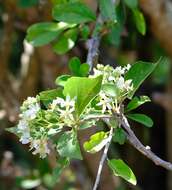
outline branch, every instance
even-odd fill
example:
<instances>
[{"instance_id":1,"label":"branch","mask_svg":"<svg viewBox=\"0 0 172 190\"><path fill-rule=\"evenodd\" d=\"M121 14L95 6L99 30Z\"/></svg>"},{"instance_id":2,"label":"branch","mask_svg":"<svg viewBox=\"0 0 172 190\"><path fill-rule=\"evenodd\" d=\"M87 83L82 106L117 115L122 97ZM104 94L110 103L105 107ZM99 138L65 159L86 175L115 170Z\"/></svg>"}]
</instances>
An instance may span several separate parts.
<instances>
[{"instance_id":1,"label":"branch","mask_svg":"<svg viewBox=\"0 0 172 190\"><path fill-rule=\"evenodd\" d=\"M110 115L94 115L96 116L92 115L94 116L91 115L90 116L86 116L81 122L89 121L95 119L97 120L102 119L109 119L113 117Z\"/></svg>"},{"instance_id":2,"label":"branch","mask_svg":"<svg viewBox=\"0 0 172 190\"><path fill-rule=\"evenodd\" d=\"M151 151L149 147L145 147L139 140L135 135L131 128L130 127L130 126L127 119L126 118L122 113L121 116L117 117L118 121L122 124L124 130L125 130L127 137L127 138L131 145L144 155L155 163L155 164L165 168L172 171L172 164L169 162L163 160L156 155Z\"/></svg>"},{"instance_id":3,"label":"branch","mask_svg":"<svg viewBox=\"0 0 172 190\"><path fill-rule=\"evenodd\" d=\"M96 26L98 25L102 25L103 23L102 18L101 20L101 16L99 13L99 17L98 15L95 26L91 39L90 39L87 41L88 51L86 63L89 64L90 68L90 72L92 72L93 67L94 63L98 62L97 61L98 55L98 51L100 43L101 37L99 32L96 32L96 34L95 34Z\"/></svg>"},{"instance_id":4,"label":"branch","mask_svg":"<svg viewBox=\"0 0 172 190\"><path fill-rule=\"evenodd\" d=\"M113 133L113 128L111 127L108 139L105 147L100 161L98 170L95 183L93 189L93 190L97 190L100 180L102 170L105 160L106 159L108 150L112 139Z\"/></svg>"}]
</instances>

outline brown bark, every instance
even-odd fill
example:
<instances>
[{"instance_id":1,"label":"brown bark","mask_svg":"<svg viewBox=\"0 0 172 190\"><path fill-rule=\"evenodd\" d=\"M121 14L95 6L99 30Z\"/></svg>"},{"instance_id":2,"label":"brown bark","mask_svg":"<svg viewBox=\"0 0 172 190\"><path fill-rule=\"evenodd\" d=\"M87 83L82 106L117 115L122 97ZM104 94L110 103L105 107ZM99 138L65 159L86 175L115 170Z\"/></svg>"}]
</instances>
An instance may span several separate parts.
<instances>
[{"instance_id":1,"label":"brown bark","mask_svg":"<svg viewBox=\"0 0 172 190\"><path fill-rule=\"evenodd\" d=\"M150 24L151 29L153 34L159 41L161 45L166 51L172 59L172 36L171 38L172 32L172 17L170 13L169 8L170 1L160 0L140 0L140 5L146 15L148 16ZM168 109L171 102L171 98L168 97L172 97L172 80L169 80L167 91L168 96L159 96L160 99L164 98L163 99L161 103L166 108L167 112L167 121L166 136L168 160L172 162L172 140L171 136L172 132L172 109ZM172 173L170 172L169 171L168 178L168 189L172 189ZM161 101L156 99L156 101L160 102ZM172 77L172 73L171 71L171 75Z\"/></svg>"},{"instance_id":2,"label":"brown bark","mask_svg":"<svg viewBox=\"0 0 172 190\"><path fill-rule=\"evenodd\" d=\"M171 36L172 32L172 17L169 12L168 7L168 3L172 3L164 0L140 0L140 5L145 14L148 16L150 24L149 25L151 29L154 36L158 39L162 46L171 57L172 57L172 40Z\"/></svg>"}]
</instances>

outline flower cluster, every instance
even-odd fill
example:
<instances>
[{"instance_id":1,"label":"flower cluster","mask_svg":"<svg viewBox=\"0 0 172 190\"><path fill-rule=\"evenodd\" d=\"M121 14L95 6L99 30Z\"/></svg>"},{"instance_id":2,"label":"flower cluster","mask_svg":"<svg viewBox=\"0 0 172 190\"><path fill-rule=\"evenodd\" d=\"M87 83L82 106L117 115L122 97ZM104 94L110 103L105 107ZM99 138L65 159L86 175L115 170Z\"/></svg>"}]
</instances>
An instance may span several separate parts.
<instances>
[{"instance_id":1,"label":"flower cluster","mask_svg":"<svg viewBox=\"0 0 172 190\"><path fill-rule=\"evenodd\" d=\"M22 134L21 135L20 141L24 144L25 144L29 143L31 139L30 132L30 121L31 121L36 118L37 114L40 110L40 106L37 99L32 97L28 97L26 101L24 101L23 105L21 107L21 111L22 113L20 115L20 120L18 126L18 132Z\"/></svg>"},{"instance_id":2,"label":"flower cluster","mask_svg":"<svg viewBox=\"0 0 172 190\"><path fill-rule=\"evenodd\" d=\"M120 66L115 68L115 69L112 67L108 65L106 66L99 64L98 63L97 68L94 69L94 74L93 76L103 75L102 88L102 89L99 94L99 103L96 105L101 106L102 106L102 113L104 113L107 111L105 110L117 109L118 104L120 104L128 95L133 89L132 80L125 80L124 77L125 73L130 69L130 65L128 64L127 66L123 67ZM115 106L114 104L115 102Z\"/></svg>"},{"instance_id":3,"label":"flower cluster","mask_svg":"<svg viewBox=\"0 0 172 190\"><path fill-rule=\"evenodd\" d=\"M51 105L50 103L50 108L53 112L55 111L58 117L58 123L59 127L63 127L66 126L71 127L75 125L74 110L75 112L75 98L73 99L69 98L71 97L67 95L65 100L62 98L58 97L54 100L53 101Z\"/></svg>"},{"instance_id":4,"label":"flower cluster","mask_svg":"<svg viewBox=\"0 0 172 190\"><path fill-rule=\"evenodd\" d=\"M33 150L33 154L35 154L39 153L41 158L45 158L47 154L49 154L50 151L48 147L48 142L47 137L46 137L44 128L38 125L37 126L35 121L38 116L41 109L39 102L39 98L37 95L37 98L32 97L28 97L27 100L24 101L22 106L21 107L20 122L19 120L18 127L18 132L20 135L20 142L21 140L22 144L26 144L30 143L30 149Z\"/></svg>"},{"instance_id":5,"label":"flower cluster","mask_svg":"<svg viewBox=\"0 0 172 190\"><path fill-rule=\"evenodd\" d=\"M74 110L75 103L74 98L72 101L68 95L65 100L62 98L58 97L52 101L47 110L42 110L40 106L39 100L39 96L35 97L37 98L32 97L28 97L23 103L21 107L21 111L20 118L17 128L18 132L20 135L20 140L22 144L26 144L30 143L30 150L33 150L33 154L40 154L40 158L45 158L50 152L48 140L50 136L54 135L60 131L64 126L73 126L75 122L73 114Z\"/></svg>"},{"instance_id":6,"label":"flower cluster","mask_svg":"<svg viewBox=\"0 0 172 190\"><path fill-rule=\"evenodd\" d=\"M96 120L87 121L86 123L82 123L85 121L85 118L89 118L90 115L95 114L99 114L109 112L111 115L111 111L119 108L120 103L124 100L133 89L132 82L131 80L125 80L124 77L125 73L129 70L130 66L114 68L110 66L97 65L97 67L94 71L93 75L88 77L94 77L98 75L103 75L102 87L97 97L94 99L95 103L87 105L87 106L81 115L78 122L78 118L76 118L75 109L75 104L77 100L77 97L71 99L68 94L65 98L59 97L54 98L56 99L51 99L50 103L43 110L40 105L41 96L33 97L28 97L23 103L21 109L20 120L17 127L18 132L20 135L20 141L24 144L30 143L30 150L32 150L34 154L39 154L41 158L44 158L50 153L49 142L52 136L53 136L60 132L65 127L77 128L81 124L80 129L89 127L95 124Z\"/></svg>"}]
</instances>

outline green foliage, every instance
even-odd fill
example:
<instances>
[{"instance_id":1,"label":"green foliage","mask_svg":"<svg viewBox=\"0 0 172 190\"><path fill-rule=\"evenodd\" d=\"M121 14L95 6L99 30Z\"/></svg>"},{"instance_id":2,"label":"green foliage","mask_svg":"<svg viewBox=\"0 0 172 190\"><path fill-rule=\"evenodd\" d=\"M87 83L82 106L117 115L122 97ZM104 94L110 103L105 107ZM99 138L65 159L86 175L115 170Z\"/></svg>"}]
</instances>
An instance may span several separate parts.
<instances>
[{"instance_id":1,"label":"green foliage","mask_svg":"<svg viewBox=\"0 0 172 190\"><path fill-rule=\"evenodd\" d=\"M40 92L39 96L40 94L40 99L43 103L45 106L49 106L47 105L52 102L56 97L64 97L62 91L62 89L60 88L58 89L56 89L48 90Z\"/></svg>"},{"instance_id":2,"label":"green foliage","mask_svg":"<svg viewBox=\"0 0 172 190\"><path fill-rule=\"evenodd\" d=\"M135 97L130 101L125 109L125 112L128 112L135 109L143 104L147 102L150 102L151 101L149 97L147 96L141 96L139 97Z\"/></svg>"},{"instance_id":3,"label":"green foliage","mask_svg":"<svg viewBox=\"0 0 172 190\"><path fill-rule=\"evenodd\" d=\"M90 153L95 153L99 151L106 145L108 138L107 133L102 131L100 132L98 132L90 137L90 140L85 142L84 145L83 144L85 150Z\"/></svg>"},{"instance_id":4,"label":"green foliage","mask_svg":"<svg viewBox=\"0 0 172 190\"><path fill-rule=\"evenodd\" d=\"M80 66L79 71L79 76L85 77L86 75L87 77L90 69L90 66L86 63L84 63Z\"/></svg>"},{"instance_id":5,"label":"green foliage","mask_svg":"<svg viewBox=\"0 0 172 190\"><path fill-rule=\"evenodd\" d=\"M89 70L89 65L85 63L81 64L80 60L78 59L80 58L74 57L69 61L69 68L71 72L74 76L78 76L83 77L88 76Z\"/></svg>"},{"instance_id":6,"label":"green foliage","mask_svg":"<svg viewBox=\"0 0 172 190\"><path fill-rule=\"evenodd\" d=\"M84 25L81 27L81 31L79 32L81 32L81 36L83 40L84 40L88 39L89 33L90 35L90 30L88 26L86 25Z\"/></svg>"},{"instance_id":7,"label":"green foliage","mask_svg":"<svg viewBox=\"0 0 172 190\"><path fill-rule=\"evenodd\" d=\"M128 118L140 123L146 126L147 127L152 127L153 126L153 122L151 118L146 115L142 114L138 114L137 113L133 114L127 114L127 116Z\"/></svg>"},{"instance_id":8,"label":"green foliage","mask_svg":"<svg viewBox=\"0 0 172 190\"><path fill-rule=\"evenodd\" d=\"M59 54L64 54L66 53L73 48L77 39L78 31L78 29L76 28L72 28L74 29L71 29L67 31L60 36L58 41L54 43L53 48L54 51Z\"/></svg>"},{"instance_id":9,"label":"green foliage","mask_svg":"<svg viewBox=\"0 0 172 190\"><path fill-rule=\"evenodd\" d=\"M160 59L158 62L154 63L143 62L141 61L135 63L126 74L125 77L126 80L131 79L132 79L132 81L134 89L130 95L130 98L132 98L134 94L139 87L144 81L154 70L157 66L160 61Z\"/></svg>"},{"instance_id":10,"label":"green foliage","mask_svg":"<svg viewBox=\"0 0 172 190\"><path fill-rule=\"evenodd\" d=\"M138 9L134 9L132 10L133 12L134 19L136 26L137 30L143 35L145 35L146 31L146 25L144 17L142 11L141 13Z\"/></svg>"},{"instance_id":11,"label":"green foliage","mask_svg":"<svg viewBox=\"0 0 172 190\"><path fill-rule=\"evenodd\" d=\"M124 0L125 4L131 9L133 9L137 8L138 4L138 0Z\"/></svg>"},{"instance_id":12,"label":"green foliage","mask_svg":"<svg viewBox=\"0 0 172 190\"><path fill-rule=\"evenodd\" d=\"M53 9L53 13L52 14L54 19L58 21L62 21L64 22L78 24L93 21L97 18L96 17L94 13L93 13L91 9L84 4L80 2L68 2L70 3L56 5Z\"/></svg>"},{"instance_id":13,"label":"green foliage","mask_svg":"<svg viewBox=\"0 0 172 190\"><path fill-rule=\"evenodd\" d=\"M107 92L105 93L113 97L118 97L119 93L118 89L117 88L114 84L104 84L103 86L102 84L102 90L105 92Z\"/></svg>"},{"instance_id":14,"label":"green foliage","mask_svg":"<svg viewBox=\"0 0 172 190\"><path fill-rule=\"evenodd\" d=\"M113 141L119 143L121 145L123 145L124 144L126 140L126 136L124 130L122 128L118 127L115 129L115 131L113 137Z\"/></svg>"},{"instance_id":15,"label":"green foliage","mask_svg":"<svg viewBox=\"0 0 172 190\"><path fill-rule=\"evenodd\" d=\"M61 157L59 160L58 158L57 165L53 170L53 174L51 175L53 175L53 179L52 180L53 184L54 184L59 181L60 176L64 169L69 166L70 162L69 158L65 157Z\"/></svg>"},{"instance_id":16,"label":"green foliage","mask_svg":"<svg viewBox=\"0 0 172 190\"><path fill-rule=\"evenodd\" d=\"M5 128L5 131L7 131L11 133L16 135L16 136L20 137L20 134L17 127L12 127L8 128Z\"/></svg>"},{"instance_id":17,"label":"green foliage","mask_svg":"<svg viewBox=\"0 0 172 190\"><path fill-rule=\"evenodd\" d=\"M108 160L108 164L111 169L112 170L114 175L116 176L120 176L121 177L130 183L134 185L136 185L137 181L136 182L136 178L134 174L127 164L122 161L123 160L117 159L111 159L113 160Z\"/></svg>"},{"instance_id":18,"label":"green foliage","mask_svg":"<svg viewBox=\"0 0 172 190\"><path fill-rule=\"evenodd\" d=\"M65 157L67 157L71 159L82 159L82 157L79 144L76 133L73 131L67 131L69 132L64 132L59 138L57 142L57 150L60 156Z\"/></svg>"},{"instance_id":19,"label":"green foliage","mask_svg":"<svg viewBox=\"0 0 172 190\"><path fill-rule=\"evenodd\" d=\"M65 96L69 95L72 98L76 97L76 108L75 106L76 115L79 117L91 100L96 97L96 96L99 92L101 88L102 78L102 76L99 76L95 78L77 77L71 77L66 83L64 89L64 94Z\"/></svg>"},{"instance_id":20,"label":"green foliage","mask_svg":"<svg viewBox=\"0 0 172 190\"><path fill-rule=\"evenodd\" d=\"M138 8L138 0L124 0L125 4L130 8L133 14L134 21L137 29L139 33L142 33L140 34L145 35L146 31L146 23L144 17L142 13Z\"/></svg>"},{"instance_id":21,"label":"green foliage","mask_svg":"<svg viewBox=\"0 0 172 190\"><path fill-rule=\"evenodd\" d=\"M69 64L69 68L70 70L73 75L78 76L80 75L79 70L79 69L81 65L80 59L77 57L72 57L74 58L70 59Z\"/></svg>"},{"instance_id":22,"label":"green foliage","mask_svg":"<svg viewBox=\"0 0 172 190\"><path fill-rule=\"evenodd\" d=\"M106 20L110 20L114 22L116 22L116 19L115 6L112 1L113 0L100 0L99 3L101 13L102 17Z\"/></svg>"},{"instance_id":23,"label":"green foliage","mask_svg":"<svg viewBox=\"0 0 172 190\"><path fill-rule=\"evenodd\" d=\"M33 25L27 30L27 34L26 38L28 42L32 44L34 46L40 46L45 45L51 42L56 38L58 37L60 33L66 29L71 27L73 25L70 25L66 23L58 22L60 23L50 22L41 22L43 23L38 23Z\"/></svg>"},{"instance_id":24,"label":"green foliage","mask_svg":"<svg viewBox=\"0 0 172 190\"><path fill-rule=\"evenodd\" d=\"M62 75L58 77L57 77L55 81L55 84L60 86L64 87L67 81L71 76L72 75Z\"/></svg>"},{"instance_id":25,"label":"green foliage","mask_svg":"<svg viewBox=\"0 0 172 190\"><path fill-rule=\"evenodd\" d=\"M51 0L51 1L53 4L54 5L67 3L69 1L67 0Z\"/></svg>"},{"instance_id":26,"label":"green foliage","mask_svg":"<svg viewBox=\"0 0 172 190\"><path fill-rule=\"evenodd\" d=\"M31 7L37 5L38 5L39 0L27 0L29 1L23 0L18 0L18 5L23 8L26 8Z\"/></svg>"},{"instance_id":27,"label":"green foliage","mask_svg":"<svg viewBox=\"0 0 172 190\"><path fill-rule=\"evenodd\" d=\"M121 34L123 30L124 26L125 20L124 12L121 4L117 5L115 10L116 16L116 21L118 21L109 26L110 31L107 37L108 41L113 45L114 45L118 47L120 44L121 38Z\"/></svg>"}]
</instances>

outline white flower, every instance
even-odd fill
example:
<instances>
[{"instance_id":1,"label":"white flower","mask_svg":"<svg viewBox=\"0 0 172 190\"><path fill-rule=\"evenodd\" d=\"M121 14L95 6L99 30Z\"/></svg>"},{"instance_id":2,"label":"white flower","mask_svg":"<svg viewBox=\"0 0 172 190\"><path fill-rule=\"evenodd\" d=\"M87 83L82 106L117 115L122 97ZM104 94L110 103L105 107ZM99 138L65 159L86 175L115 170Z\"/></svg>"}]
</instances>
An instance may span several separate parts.
<instances>
[{"instance_id":1,"label":"white flower","mask_svg":"<svg viewBox=\"0 0 172 190\"><path fill-rule=\"evenodd\" d=\"M23 144L28 144L30 141L31 136L30 138L30 132L26 130L25 133L23 130L23 133L19 141Z\"/></svg>"},{"instance_id":2,"label":"white flower","mask_svg":"<svg viewBox=\"0 0 172 190\"><path fill-rule=\"evenodd\" d=\"M50 106L52 109L56 109L54 108L58 105L62 105L61 104L63 105L64 101L65 100L59 97L58 97L54 100L53 101Z\"/></svg>"},{"instance_id":3,"label":"white flower","mask_svg":"<svg viewBox=\"0 0 172 190\"><path fill-rule=\"evenodd\" d=\"M28 128L28 122L26 120L22 119L23 120L20 120L18 124L18 128L19 130L23 130L27 128Z\"/></svg>"},{"instance_id":4,"label":"white flower","mask_svg":"<svg viewBox=\"0 0 172 190\"><path fill-rule=\"evenodd\" d=\"M120 66L118 67L116 67L113 72L115 75L119 76L125 74L125 68L123 68Z\"/></svg>"},{"instance_id":5,"label":"white flower","mask_svg":"<svg viewBox=\"0 0 172 190\"><path fill-rule=\"evenodd\" d=\"M50 106L52 109L56 109L57 113L58 111L59 117L59 121L58 125L62 127L66 125L66 126L70 126L74 124L75 119L74 118L73 113L75 110L75 100L76 98L71 99L69 95L67 95L65 100L61 98L59 98L59 97L54 100Z\"/></svg>"},{"instance_id":6,"label":"white flower","mask_svg":"<svg viewBox=\"0 0 172 190\"><path fill-rule=\"evenodd\" d=\"M103 74L103 72L99 70L94 68L93 70L94 74L94 78L96 76L98 76Z\"/></svg>"},{"instance_id":7,"label":"white flower","mask_svg":"<svg viewBox=\"0 0 172 190\"><path fill-rule=\"evenodd\" d=\"M31 143L31 144L30 148L35 150L32 152L35 156L35 154L40 154L40 158L45 158L47 155L48 154L50 153L50 149L48 147L48 142L46 138L41 138L43 139L33 139Z\"/></svg>"},{"instance_id":8,"label":"white flower","mask_svg":"<svg viewBox=\"0 0 172 190\"><path fill-rule=\"evenodd\" d=\"M115 81L117 79L113 76L109 76L108 79L108 81L112 82L110 81Z\"/></svg>"},{"instance_id":9,"label":"white flower","mask_svg":"<svg viewBox=\"0 0 172 190\"><path fill-rule=\"evenodd\" d=\"M36 118L36 116L40 109L41 109L39 104L37 98L33 97L28 97L23 103L23 105L21 107L22 114L20 114L21 118L25 119L26 120L31 120Z\"/></svg>"},{"instance_id":10,"label":"white flower","mask_svg":"<svg viewBox=\"0 0 172 190\"><path fill-rule=\"evenodd\" d=\"M67 94L66 99L61 105L61 107L66 107L66 108L70 107L74 107L75 105L75 99L77 98L71 99L69 95L68 96Z\"/></svg>"},{"instance_id":11,"label":"white flower","mask_svg":"<svg viewBox=\"0 0 172 190\"><path fill-rule=\"evenodd\" d=\"M53 101L51 105L52 110L53 109L58 105L60 105L61 108L66 107L66 108L73 107L74 107L75 103L75 99L77 98L71 99L69 95L67 95L66 98L66 100L62 99L63 98L58 97L54 100Z\"/></svg>"},{"instance_id":12,"label":"white flower","mask_svg":"<svg viewBox=\"0 0 172 190\"><path fill-rule=\"evenodd\" d=\"M38 102L37 98L33 97L28 97L23 103L22 107L28 108L27 107L29 106L37 103Z\"/></svg>"},{"instance_id":13,"label":"white flower","mask_svg":"<svg viewBox=\"0 0 172 190\"><path fill-rule=\"evenodd\" d=\"M127 72L131 67L131 65L129 64L127 64L125 68Z\"/></svg>"},{"instance_id":14,"label":"white flower","mask_svg":"<svg viewBox=\"0 0 172 190\"><path fill-rule=\"evenodd\" d=\"M117 89L118 87L121 91L122 90L125 88L125 82L123 77L120 77L116 82Z\"/></svg>"},{"instance_id":15,"label":"white flower","mask_svg":"<svg viewBox=\"0 0 172 190\"><path fill-rule=\"evenodd\" d=\"M23 119L19 121L18 128L18 132L21 133L20 141L22 144L26 144L30 142L30 133L29 126L26 120Z\"/></svg>"},{"instance_id":16,"label":"white flower","mask_svg":"<svg viewBox=\"0 0 172 190\"><path fill-rule=\"evenodd\" d=\"M133 89L133 87L132 80L127 80L125 81L123 77L120 77L116 82L117 87L119 88L121 92L126 91L128 92Z\"/></svg>"},{"instance_id":17,"label":"white flower","mask_svg":"<svg viewBox=\"0 0 172 190\"><path fill-rule=\"evenodd\" d=\"M38 103L35 104L31 105L30 105L28 109L22 113L22 117L26 119L26 120L30 120L35 119L37 114L41 108L40 107Z\"/></svg>"},{"instance_id":18,"label":"white flower","mask_svg":"<svg viewBox=\"0 0 172 190\"><path fill-rule=\"evenodd\" d=\"M100 94L100 102L96 105L98 106L102 106L102 113L105 113L106 109L111 110L112 109L112 105L113 101L112 98L107 97L105 94L106 93L100 92L99 96Z\"/></svg>"},{"instance_id":19,"label":"white flower","mask_svg":"<svg viewBox=\"0 0 172 190\"><path fill-rule=\"evenodd\" d=\"M125 89L128 91L133 90L133 87L132 80L126 80L125 83Z\"/></svg>"}]
</instances>

